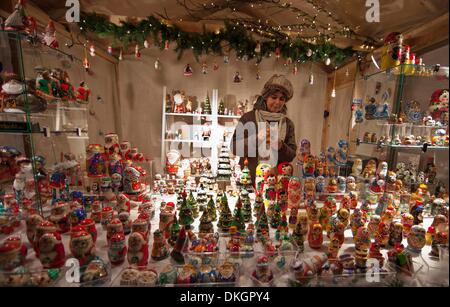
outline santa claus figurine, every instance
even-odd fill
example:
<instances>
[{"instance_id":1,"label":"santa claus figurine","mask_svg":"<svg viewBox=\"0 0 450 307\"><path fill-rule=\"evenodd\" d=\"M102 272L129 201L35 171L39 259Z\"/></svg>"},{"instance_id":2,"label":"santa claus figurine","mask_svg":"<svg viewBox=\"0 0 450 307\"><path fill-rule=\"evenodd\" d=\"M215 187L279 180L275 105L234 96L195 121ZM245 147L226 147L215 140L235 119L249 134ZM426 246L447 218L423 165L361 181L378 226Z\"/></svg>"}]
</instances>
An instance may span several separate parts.
<instances>
[{"instance_id":1,"label":"santa claus figurine","mask_svg":"<svg viewBox=\"0 0 450 307\"><path fill-rule=\"evenodd\" d=\"M76 92L76 101L81 104L86 104L89 102L89 98L91 91L84 81L80 81L79 85Z\"/></svg>"},{"instance_id":2,"label":"santa claus figurine","mask_svg":"<svg viewBox=\"0 0 450 307\"><path fill-rule=\"evenodd\" d=\"M430 114L435 121L439 121L443 124L448 123L449 101L449 89L438 89L432 94L429 106L429 110Z\"/></svg>"},{"instance_id":3,"label":"santa claus figurine","mask_svg":"<svg viewBox=\"0 0 450 307\"><path fill-rule=\"evenodd\" d=\"M65 262L65 253L64 246L61 239L61 235L57 232L50 232L52 233L47 233L42 236L39 240L38 246L40 251L39 255L39 259L45 269L54 268L59 268L63 266Z\"/></svg>"},{"instance_id":4,"label":"santa claus figurine","mask_svg":"<svg viewBox=\"0 0 450 307\"><path fill-rule=\"evenodd\" d=\"M116 153L118 154L120 153L119 138L117 134L115 133L109 133L107 134L106 134L104 139L105 141L104 150L105 148L105 153L109 158L112 154Z\"/></svg>"},{"instance_id":5,"label":"santa claus figurine","mask_svg":"<svg viewBox=\"0 0 450 307\"><path fill-rule=\"evenodd\" d=\"M112 265L118 265L123 263L127 254L127 248L125 239L125 235L122 233L116 233L111 237L108 252L108 257Z\"/></svg>"},{"instance_id":6,"label":"santa claus figurine","mask_svg":"<svg viewBox=\"0 0 450 307\"><path fill-rule=\"evenodd\" d=\"M79 260L80 266L83 266L89 263L95 257L94 248L94 244L92 236L88 232L84 230L80 230L80 231L72 233L70 241L70 249L73 256L74 257Z\"/></svg>"},{"instance_id":7,"label":"santa claus figurine","mask_svg":"<svg viewBox=\"0 0 450 307\"><path fill-rule=\"evenodd\" d=\"M288 187L290 179L293 174L293 168L291 163L287 162L284 162L279 164L277 168L278 174L278 180L281 184L280 188L281 188L286 191L288 190Z\"/></svg>"},{"instance_id":8,"label":"santa claus figurine","mask_svg":"<svg viewBox=\"0 0 450 307\"><path fill-rule=\"evenodd\" d=\"M50 218L48 219L52 222L58 227L58 231L61 233L66 233L70 228L69 217L71 213L70 209L69 204L63 201L58 201L52 205Z\"/></svg>"},{"instance_id":9,"label":"santa claus figurine","mask_svg":"<svg viewBox=\"0 0 450 307\"><path fill-rule=\"evenodd\" d=\"M148 248L148 244L144 237L144 234L137 232L133 232L129 237L128 242L128 246L129 246L128 250L127 259L130 265L142 266L146 266L148 262L149 253Z\"/></svg>"},{"instance_id":10,"label":"santa claus figurine","mask_svg":"<svg viewBox=\"0 0 450 307\"><path fill-rule=\"evenodd\" d=\"M43 33L43 43L48 46L55 49L59 48L59 44L56 38L56 30L53 21L49 21L45 29L45 33Z\"/></svg>"},{"instance_id":11,"label":"santa claus figurine","mask_svg":"<svg viewBox=\"0 0 450 307\"><path fill-rule=\"evenodd\" d=\"M22 242L20 236L13 236L6 239L0 246L0 271L10 271L20 266L24 265L27 253L27 248Z\"/></svg>"}]
</instances>

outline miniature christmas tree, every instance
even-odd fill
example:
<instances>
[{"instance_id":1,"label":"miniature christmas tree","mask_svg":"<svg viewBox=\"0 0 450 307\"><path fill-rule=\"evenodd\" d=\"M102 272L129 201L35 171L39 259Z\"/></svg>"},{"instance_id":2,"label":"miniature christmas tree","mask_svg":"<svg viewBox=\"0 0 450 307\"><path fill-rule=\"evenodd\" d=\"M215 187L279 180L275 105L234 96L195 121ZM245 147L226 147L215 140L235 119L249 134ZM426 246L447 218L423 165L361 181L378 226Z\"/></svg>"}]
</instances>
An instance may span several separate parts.
<instances>
[{"instance_id":1,"label":"miniature christmas tree","mask_svg":"<svg viewBox=\"0 0 450 307\"><path fill-rule=\"evenodd\" d=\"M239 197L238 199L235 208L234 213L233 220L231 225L236 227L237 230L242 233L243 232L245 232L245 225L243 212L242 207L242 203Z\"/></svg>"},{"instance_id":2,"label":"miniature christmas tree","mask_svg":"<svg viewBox=\"0 0 450 307\"><path fill-rule=\"evenodd\" d=\"M240 197L241 197L243 205L243 211L244 221L247 223L252 221L252 213L251 202L248 193L245 189L242 189Z\"/></svg>"},{"instance_id":3,"label":"miniature christmas tree","mask_svg":"<svg viewBox=\"0 0 450 307\"><path fill-rule=\"evenodd\" d=\"M275 207L273 213L270 220L270 225L271 227L277 229L281 222L281 210L277 202L275 205Z\"/></svg>"},{"instance_id":4,"label":"miniature christmas tree","mask_svg":"<svg viewBox=\"0 0 450 307\"><path fill-rule=\"evenodd\" d=\"M199 216L199 208L197 202L194 197L192 191L191 191L187 200L187 201L190 205L192 208L193 218L198 218Z\"/></svg>"},{"instance_id":5,"label":"miniature christmas tree","mask_svg":"<svg viewBox=\"0 0 450 307\"><path fill-rule=\"evenodd\" d=\"M214 228L209 214L207 210L204 210L202 215L200 219L199 232L201 236L205 235L209 233L213 233L214 232Z\"/></svg>"},{"instance_id":6,"label":"miniature christmas tree","mask_svg":"<svg viewBox=\"0 0 450 307\"><path fill-rule=\"evenodd\" d=\"M209 98L209 95L207 94L204 107L203 110L203 114L211 114L211 106Z\"/></svg>"},{"instance_id":7,"label":"miniature christmas tree","mask_svg":"<svg viewBox=\"0 0 450 307\"><path fill-rule=\"evenodd\" d=\"M216 221L217 219L216 205L215 204L211 196L210 198L207 205L206 210L209 216L211 221Z\"/></svg>"},{"instance_id":8,"label":"miniature christmas tree","mask_svg":"<svg viewBox=\"0 0 450 307\"><path fill-rule=\"evenodd\" d=\"M204 211L206 207L207 203L207 197L206 192L204 188L203 184L200 184L200 187L197 192L197 202L200 211Z\"/></svg>"},{"instance_id":9,"label":"miniature christmas tree","mask_svg":"<svg viewBox=\"0 0 450 307\"><path fill-rule=\"evenodd\" d=\"M240 180L240 184L250 193L252 193L254 189L253 188L252 181L249 168L248 167L248 161L246 158L244 162L244 167L242 171L242 174Z\"/></svg>"},{"instance_id":10,"label":"miniature christmas tree","mask_svg":"<svg viewBox=\"0 0 450 307\"><path fill-rule=\"evenodd\" d=\"M231 174L231 168L229 155L229 151L225 141L222 143L222 147L219 155L218 164L219 162L218 166L217 175L218 173L217 179L222 180L230 180ZM224 136L224 141L225 139L225 134Z\"/></svg>"},{"instance_id":11,"label":"miniature christmas tree","mask_svg":"<svg viewBox=\"0 0 450 307\"><path fill-rule=\"evenodd\" d=\"M179 216L180 224L184 226L189 226L194 222L193 213L193 209L191 205L187 200L185 194L183 196L183 201L180 207L179 212Z\"/></svg>"},{"instance_id":12,"label":"miniature christmas tree","mask_svg":"<svg viewBox=\"0 0 450 307\"><path fill-rule=\"evenodd\" d=\"M265 207L263 206L261 206L259 210L259 211L256 223L255 222L255 226L257 233L258 237L259 236L264 232L269 232L268 219L265 211Z\"/></svg>"},{"instance_id":13,"label":"miniature christmas tree","mask_svg":"<svg viewBox=\"0 0 450 307\"><path fill-rule=\"evenodd\" d=\"M208 189L209 191L213 191L214 190L214 186L216 182L215 177L212 172L209 172L208 175Z\"/></svg>"},{"instance_id":14,"label":"miniature christmas tree","mask_svg":"<svg viewBox=\"0 0 450 307\"><path fill-rule=\"evenodd\" d=\"M262 197L261 197L259 193L256 196L254 206L254 215L257 219L259 218L259 214L262 212L260 208L264 206L264 201Z\"/></svg>"},{"instance_id":15,"label":"miniature christmas tree","mask_svg":"<svg viewBox=\"0 0 450 307\"><path fill-rule=\"evenodd\" d=\"M218 114L221 115L225 115L225 109L224 102L222 99L219 104L218 110Z\"/></svg>"},{"instance_id":16,"label":"miniature christmas tree","mask_svg":"<svg viewBox=\"0 0 450 307\"><path fill-rule=\"evenodd\" d=\"M177 219L176 215L174 215L174 220L170 227L170 236L168 240L168 243L173 247L178 237L180 230L181 229Z\"/></svg>"},{"instance_id":17,"label":"miniature christmas tree","mask_svg":"<svg viewBox=\"0 0 450 307\"><path fill-rule=\"evenodd\" d=\"M231 227L232 215L230 209L228 205L228 201L226 197L226 195L224 195L221 201L221 209L218 223L218 227L220 228L222 232L228 232L230 225Z\"/></svg>"}]
</instances>

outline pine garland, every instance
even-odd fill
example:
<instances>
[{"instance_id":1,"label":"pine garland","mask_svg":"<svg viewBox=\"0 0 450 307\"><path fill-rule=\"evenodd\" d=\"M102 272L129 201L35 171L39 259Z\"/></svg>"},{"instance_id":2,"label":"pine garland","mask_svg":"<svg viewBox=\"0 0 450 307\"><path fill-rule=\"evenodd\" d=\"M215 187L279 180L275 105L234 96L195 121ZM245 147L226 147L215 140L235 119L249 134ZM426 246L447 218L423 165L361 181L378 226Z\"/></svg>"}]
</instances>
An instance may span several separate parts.
<instances>
[{"instance_id":1,"label":"pine garland","mask_svg":"<svg viewBox=\"0 0 450 307\"><path fill-rule=\"evenodd\" d=\"M261 50L258 54L254 51L258 42L252 37L244 26L231 24L225 21L225 29L219 32L188 33L175 26L165 24L155 17L150 16L136 24L122 21L120 26L108 21L103 15L91 14L85 16L79 24L82 33L92 32L103 38L112 38L113 46L125 48L135 44L142 46L147 37L152 37L154 44L162 50L165 46L165 41L175 42L179 60L182 56L184 51L192 49L196 60L201 54L225 55L224 48L227 44L227 50L234 50L239 58L246 59L256 59L257 63L270 56L279 48L280 56L286 59L290 58L301 63L324 61L329 57L336 67L348 58L354 56L355 52L350 48L342 49L326 42L311 44L299 39L287 39L280 41L260 41ZM313 51L311 56L307 55L309 48Z\"/></svg>"}]
</instances>

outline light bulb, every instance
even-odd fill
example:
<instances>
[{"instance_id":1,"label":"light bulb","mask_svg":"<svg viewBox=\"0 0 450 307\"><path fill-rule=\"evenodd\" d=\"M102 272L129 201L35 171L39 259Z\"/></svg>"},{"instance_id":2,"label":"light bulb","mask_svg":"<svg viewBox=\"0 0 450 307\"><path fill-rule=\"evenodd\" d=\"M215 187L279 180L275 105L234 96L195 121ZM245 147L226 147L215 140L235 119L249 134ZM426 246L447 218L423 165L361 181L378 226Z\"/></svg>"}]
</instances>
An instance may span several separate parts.
<instances>
[{"instance_id":1,"label":"light bulb","mask_svg":"<svg viewBox=\"0 0 450 307\"><path fill-rule=\"evenodd\" d=\"M335 98L336 96L336 91L337 90L333 89L331 95L332 98Z\"/></svg>"}]
</instances>

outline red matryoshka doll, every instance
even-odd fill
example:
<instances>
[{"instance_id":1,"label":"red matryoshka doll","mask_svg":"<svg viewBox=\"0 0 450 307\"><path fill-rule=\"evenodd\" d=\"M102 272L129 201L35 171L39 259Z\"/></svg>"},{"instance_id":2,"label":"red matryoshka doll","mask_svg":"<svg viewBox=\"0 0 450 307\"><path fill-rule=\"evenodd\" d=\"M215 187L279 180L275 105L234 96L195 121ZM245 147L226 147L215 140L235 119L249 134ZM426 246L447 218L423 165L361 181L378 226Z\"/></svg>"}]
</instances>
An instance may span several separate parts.
<instances>
[{"instance_id":1,"label":"red matryoshka doll","mask_svg":"<svg viewBox=\"0 0 450 307\"><path fill-rule=\"evenodd\" d=\"M305 139L304 139L300 141L299 144L297 152L297 160L301 163L303 163L305 161L307 156L311 154L311 145L309 140Z\"/></svg>"},{"instance_id":2,"label":"red matryoshka doll","mask_svg":"<svg viewBox=\"0 0 450 307\"><path fill-rule=\"evenodd\" d=\"M119 193L117 197L117 202L116 211L119 213L124 212L124 211L129 213L131 209L131 203L129 197L123 193Z\"/></svg>"},{"instance_id":3,"label":"red matryoshka doll","mask_svg":"<svg viewBox=\"0 0 450 307\"><path fill-rule=\"evenodd\" d=\"M389 235L389 225L385 224L384 222L380 222L375 238L375 242L379 244L382 247L384 247L388 245Z\"/></svg>"},{"instance_id":4,"label":"red matryoshka doll","mask_svg":"<svg viewBox=\"0 0 450 307\"><path fill-rule=\"evenodd\" d=\"M29 243L33 245L35 241L36 229L38 225L44 221L44 219L41 215L37 214L32 214L27 217L26 222L26 232Z\"/></svg>"},{"instance_id":5,"label":"red matryoshka doll","mask_svg":"<svg viewBox=\"0 0 450 307\"><path fill-rule=\"evenodd\" d=\"M112 178L113 174L118 174L122 176L124 167L122 158L120 154L120 153L113 152L109 157L109 161L108 168L109 174Z\"/></svg>"},{"instance_id":6,"label":"red matryoshka doll","mask_svg":"<svg viewBox=\"0 0 450 307\"><path fill-rule=\"evenodd\" d=\"M105 153L108 159L112 155L117 153L118 154L120 153L119 138L117 134L115 133L109 133L107 134L106 134L104 139L105 143L104 147Z\"/></svg>"},{"instance_id":7,"label":"red matryoshka doll","mask_svg":"<svg viewBox=\"0 0 450 307\"><path fill-rule=\"evenodd\" d=\"M45 220L39 224L36 228L36 230L33 245L34 248L36 253L36 256L39 257L39 251L38 244L40 239L45 233L56 232L57 232L57 226L53 223L49 221Z\"/></svg>"},{"instance_id":8,"label":"red matryoshka doll","mask_svg":"<svg viewBox=\"0 0 450 307\"><path fill-rule=\"evenodd\" d=\"M63 201L56 201L52 206L51 210L51 214L49 218L49 221L53 222L58 227L58 231L61 233L66 233L70 228L70 209L69 204Z\"/></svg>"},{"instance_id":9,"label":"red matryoshka doll","mask_svg":"<svg viewBox=\"0 0 450 307\"><path fill-rule=\"evenodd\" d=\"M429 109L430 114L435 121L439 121L443 124L448 123L449 103L449 89L437 89L432 95L429 106L428 111Z\"/></svg>"},{"instance_id":10,"label":"red matryoshka doll","mask_svg":"<svg viewBox=\"0 0 450 307\"><path fill-rule=\"evenodd\" d=\"M293 174L293 168L291 163L287 162L284 162L279 164L277 168L278 174L278 181L280 184L280 188L284 189L286 192L288 189L289 182Z\"/></svg>"},{"instance_id":11,"label":"red matryoshka doll","mask_svg":"<svg viewBox=\"0 0 450 307\"><path fill-rule=\"evenodd\" d=\"M304 186L304 190L305 198L314 200L315 198L316 185L315 178L313 177L307 177L305 180Z\"/></svg>"},{"instance_id":12,"label":"red matryoshka doll","mask_svg":"<svg viewBox=\"0 0 450 307\"><path fill-rule=\"evenodd\" d=\"M6 239L0 246L0 271L11 271L20 266L24 265L27 253L27 248L22 242L20 237L16 236L13 236Z\"/></svg>"},{"instance_id":13,"label":"red matryoshka doll","mask_svg":"<svg viewBox=\"0 0 450 307\"><path fill-rule=\"evenodd\" d=\"M148 263L149 252L148 249L148 244L144 234L140 232L134 232L129 235L128 241L128 250L127 257L129 265L142 266L146 266Z\"/></svg>"},{"instance_id":14,"label":"red matryoshka doll","mask_svg":"<svg viewBox=\"0 0 450 307\"><path fill-rule=\"evenodd\" d=\"M45 269L54 268L59 268L63 266L65 262L65 251L64 246L61 239L61 235L57 232L45 233L39 240L38 247L40 252L39 255L39 259Z\"/></svg>"},{"instance_id":15,"label":"red matryoshka doll","mask_svg":"<svg viewBox=\"0 0 450 307\"><path fill-rule=\"evenodd\" d=\"M108 250L108 257L112 265L119 265L123 263L127 254L127 250L126 241L125 235L122 233L116 233L111 237Z\"/></svg>"},{"instance_id":16,"label":"red matryoshka doll","mask_svg":"<svg viewBox=\"0 0 450 307\"><path fill-rule=\"evenodd\" d=\"M88 218L81 221L79 225L84 227L87 232L90 233L93 239L94 244L95 243L97 239L97 232L94 219Z\"/></svg>"},{"instance_id":17,"label":"red matryoshka doll","mask_svg":"<svg viewBox=\"0 0 450 307\"><path fill-rule=\"evenodd\" d=\"M86 165L88 177L97 178L101 177L106 176L106 160L103 147L99 144L89 144L86 151L87 157Z\"/></svg>"},{"instance_id":18,"label":"red matryoshka doll","mask_svg":"<svg viewBox=\"0 0 450 307\"><path fill-rule=\"evenodd\" d=\"M92 203L92 211L91 216L93 220L97 223L99 223L101 222L102 212L102 205L100 201L98 200L97 200Z\"/></svg>"},{"instance_id":19,"label":"red matryoshka doll","mask_svg":"<svg viewBox=\"0 0 450 307\"><path fill-rule=\"evenodd\" d=\"M290 179L288 186L288 208L291 209L295 207L299 207L302 196L302 188L300 178L299 178L295 176Z\"/></svg>"},{"instance_id":20,"label":"red matryoshka doll","mask_svg":"<svg viewBox=\"0 0 450 307\"><path fill-rule=\"evenodd\" d=\"M315 165L316 165L314 156L312 155L307 155L304 161L303 166L303 176L306 177L313 177L315 174Z\"/></svg>"},{"instance_id":21,"label":"red matryoshka doll","mask_svg":"<svg viewBox=\"0 0 450 307\"><path fill-rule=\"evenodd\" d=\"M308 241L310 248L316 249L320 249L322 245L323 241L323 238L322 227L319 223L311 225L311 227L308 234Z\"/></svg>"},{"instance_id":22,"label":"red matryoshka doll","mask_svg":"<svg viewBox=\"0 0 450 307\"><path fill-rule=\"evenodd\" d=\"M107 225L107 229L106 237L108 245L110 244L110 241L112 237L115 233L124 233L123 228L123 226L120 220L116 218L115 218Z\"/></svg>"},{"instance_id":23,"label":"red matryoshka doll","mask_svg":"<svg viewBox=\"0 0 450 307\"><path fill-rule=\"evenodd\" d=\"M123 180L123 191L128 195L137 195L143 192L143 187L141 183L141 177L142 175L140 171L135 167L131 165L129 165L124 169Z\"/></svg>"},{"instance_id":24,"label":"red matryoshka doll","mask_svg":"<svg viewBox=\"0 0 450 307\"><path fill-rule=\"evenodd\" d=\"M146 241L147 242L148 242L149 236L149 228L148 223L146 220L138 218L132 222L131 229L132 233L135 232L140 232L144 237Z\"/></svg>"},{"instance_id":25,"label":"red matryoshka doll","mask_svg":"<svg viewBox=\"0 0 450 307\"><path fill-rule=\"evenodd\" d=\"M107 225L111 222L114 217L114 212L112 207L108 206L107 206L103 208L101 212L101 224L104 229L106 229Z\"/></svg>"},{"instance_id":26,"label":"red matryoshka doll","mask_svg":"<svg viewBox=\"0 0 450 307\"><path fill-rule=\"evenodd\" d=\"M340 208L344 208L348 210L350 210L351 204L351 199L349 195L344 195L342 199L340 204Z\"/></svg>"},{"instance_id":27,"label":"red matryoshka doll","mask_svg":"<svg viewBox=\"0 0 450 307\"><path fill-rule=\"evenodd\" d=\"M80 230L80 231L72 233L69 244L71 253L73 257L79 260L81 266L88 264L95 256L94 248L95 246L92 236L88 232L84 230Z\"/></svg>"},{"instance_id":28,"label":"red matryoshka doll","mask_svg":"<svg viewBox=\"0 0 450 307\"><path fill-rule=\"evenodd\" d=\"M130 157L131 149L131 143L128 141L124 141L120 143L120 153L123 160L131 160L131 155Z\"/></svg>"}]
</instances>

